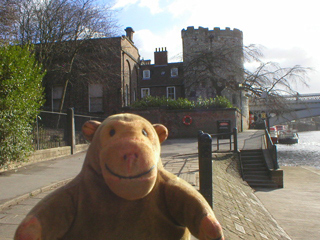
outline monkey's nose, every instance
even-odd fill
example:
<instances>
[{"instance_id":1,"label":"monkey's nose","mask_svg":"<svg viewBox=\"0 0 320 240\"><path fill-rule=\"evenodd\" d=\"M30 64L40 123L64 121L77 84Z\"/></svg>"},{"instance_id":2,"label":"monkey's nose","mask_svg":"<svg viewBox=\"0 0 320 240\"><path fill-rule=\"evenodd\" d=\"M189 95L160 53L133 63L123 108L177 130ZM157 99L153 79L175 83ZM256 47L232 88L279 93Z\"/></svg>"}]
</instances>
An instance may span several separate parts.
<instances>
[{"instance_id":1,"label":"monkey's nose","mask_svg":"<svg viewBox=\"0 0 320 240\"><path fill-rule=\"evenodd\" d=\"M130 154L125 154L123 158L124 160L129 161L133 161L137 159L138 158L138 154L136 153L128 153Z\"/></svg>"},{"instance_id":2,"label":"monkey's nose","mask_svg":"<svg viewBox=\"0 0 320 240\"><path fill-rule=\"evenodd\" d=\"M123 158L126 162L127 168L128 173L131 173L132 171L133 166L138 158L138 154L136 153L128 153L130 154L125 154Z\"/></svg>"}]
</instances>

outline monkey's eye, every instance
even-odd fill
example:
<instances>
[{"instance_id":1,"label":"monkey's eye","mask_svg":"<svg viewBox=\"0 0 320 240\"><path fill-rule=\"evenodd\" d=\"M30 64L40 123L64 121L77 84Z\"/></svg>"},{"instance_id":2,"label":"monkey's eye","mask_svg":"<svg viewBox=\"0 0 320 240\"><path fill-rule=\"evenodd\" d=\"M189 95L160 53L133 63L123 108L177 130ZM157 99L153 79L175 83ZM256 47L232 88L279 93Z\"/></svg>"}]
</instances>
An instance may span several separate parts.
<instances>
[{"instance_id":1,"label":"monkey's eye","mask_svg":"<svg viewBox=\"0 0 320 240\"><path fill-rule=\"evenodd\" d=\"M147 134L146 130L143 129L142 132L143 135L147 137L148 136L148 132Z\"/></svg>"},{"instance_id":2,"label":"monkey's eye","mask_svg":"<svg viewBox=\"0 0 320 240\"><path fill-rule=\"evenodd\" d=\"M109 133L109 134L111 137L115 135L116 132L115 129L111 129Z\"/></svg>"}]
</instances>

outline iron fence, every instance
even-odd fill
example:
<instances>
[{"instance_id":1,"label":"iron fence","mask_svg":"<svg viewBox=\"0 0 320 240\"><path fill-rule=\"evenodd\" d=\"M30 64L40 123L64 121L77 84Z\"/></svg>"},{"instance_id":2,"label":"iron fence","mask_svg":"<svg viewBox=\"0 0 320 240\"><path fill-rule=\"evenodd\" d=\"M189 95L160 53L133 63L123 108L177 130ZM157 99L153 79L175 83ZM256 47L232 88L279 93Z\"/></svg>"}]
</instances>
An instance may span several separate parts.
<instances>
[{"instance_id":1,"label":"iron fence","mask_svg":"<svg viewBox=\"0 0 320 240\"><path fill-rule=\"evenodd\" d=\"M52 148L66 146L68 145L67 117L67 113L61 113L45 111L41 111L37 117L35 123L33 133L33 145L35 150L47 149ZM80 115L74 114L75 136L75 144L83 144L87 143L81 131L82 126L86 121L91 120L103 121L105 118L94 116L90 116Z\"/></svg>"}]
</instances>

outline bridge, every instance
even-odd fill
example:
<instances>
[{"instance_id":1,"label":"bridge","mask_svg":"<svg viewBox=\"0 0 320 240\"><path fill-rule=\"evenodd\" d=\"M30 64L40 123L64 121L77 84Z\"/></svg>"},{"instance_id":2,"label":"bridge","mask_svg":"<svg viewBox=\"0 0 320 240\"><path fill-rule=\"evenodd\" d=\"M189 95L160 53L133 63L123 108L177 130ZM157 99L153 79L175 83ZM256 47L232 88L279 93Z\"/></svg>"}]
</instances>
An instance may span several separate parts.
<instances>
[{"instance_id":1,"label":"bridge","mask_svg":"<svg viewBox=\"0 0 320 240\"><path fill-rule=\"evenodd\" d=\"M255 118L258 122L264 118L264 114L269 116L269 125L271 126L300 119L318 116L320 116L320 93L315 94L303 94L291 95L283 96L283 103L287 108L280 114L275 114L273 111L274 107L270 107L272 103L268 103L268 99L261 99L261 101L257 101L249 104L250 113L254 114Z\"/></svg>"}]
</instances>

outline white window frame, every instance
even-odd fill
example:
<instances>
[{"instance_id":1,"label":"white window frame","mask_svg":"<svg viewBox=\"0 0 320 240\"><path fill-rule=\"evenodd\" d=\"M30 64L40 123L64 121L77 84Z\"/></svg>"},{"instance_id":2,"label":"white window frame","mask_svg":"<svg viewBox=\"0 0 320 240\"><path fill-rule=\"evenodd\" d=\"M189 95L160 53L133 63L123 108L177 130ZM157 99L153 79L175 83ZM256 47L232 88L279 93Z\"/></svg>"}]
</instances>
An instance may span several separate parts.
<instances>
[{"instance_id":1,"label":"white window frame","mask_svg":"<svg viewBox=\"0 0 320 240\"><path fill-rule=\"evenodd\" d=\"M150 79L151 77L150 70L143 70L143 79L145 80L146 79Z\"/></svg>"},{"instance_id":2,"label":"white window frame","mask_svg":"<svg viewBox=\"0 0 320 240\"><path fill-rule=\"evenodd\" d=\"M143 98L149 96L150 96L150 88L141 88L141 98ZM146 95L145 93L144 95L144 91L147 91Z\"/></svg>"},{"instance_id":3,"label":"white window frame","mask_svg":"<svg viewBox=\"0 0 320 240\"><path fill-rule=\"evenodd\" d=\"M177 99L176 98L176 90L174 86L169 86L171 87L167 87L166 90L167 94L167 98ZM173 93L171 92L168 91L170 90L173 89ZM172 95L173 94L173 97Z\"/></svg>"},{"instance_id":4,"label":"white window frame","mask_svg":"<svg viewBox=\"0 0 320 240\"><path fill-rule=\"evenodd\" d=\"M178 68L176 67L172 68L171 69L171 77L178 77L179 72L178 74Z\"/></svg>"},{"instance_id":5,"label":"white window frame","mask_svg":"<svg viewBox=\"0 0 320 240\"><path fill-rule=\"evenodd\" d=\"M61 109L59 109L63 93L63 87L61 86L53 86L52 89L52 111L58 111Z\"/></svg>"},{"instance_id":6,"label":"white window frame","mask_svg":"<svg viewBox=\"0 0 320 240\"><path fill-rule=\"evenodd\" d=\"M102 84L89 84L88 88L89 94L88 93L89 101L89 112L102 112L103 110L103 88ZM94 100L96 105L98 102L99 104L94 107L97 109L94 109L92 104L93 102ZM98 89L99 88L101 89Z\"/></svg>"}]
</instances>

